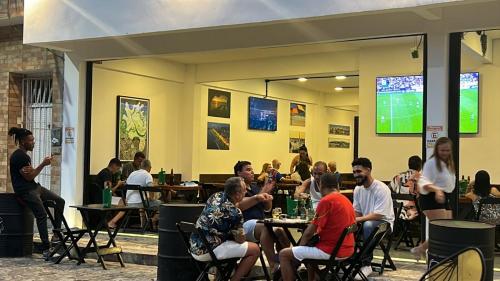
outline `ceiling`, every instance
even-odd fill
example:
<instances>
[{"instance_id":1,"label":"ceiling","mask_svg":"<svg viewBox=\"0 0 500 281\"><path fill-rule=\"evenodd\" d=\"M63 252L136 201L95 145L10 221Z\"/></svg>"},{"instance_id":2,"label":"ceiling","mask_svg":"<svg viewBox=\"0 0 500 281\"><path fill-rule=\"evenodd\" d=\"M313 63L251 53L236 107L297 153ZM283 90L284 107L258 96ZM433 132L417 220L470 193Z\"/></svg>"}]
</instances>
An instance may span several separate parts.
<instances>
[{"instance_id":1,"label":"ceiling","mask_svg":"<svg viewBox=\"0 0 500 281\"><path fill-rule=\"evenodd\" d=\"M392 45L414 44L418 40L419 36L408 36L404 37L399 37L376 39L351 41L343 42L324 42L296 45L256 48L236 49L217 51L213 51L190 53L181 53L155 56L172 61L187 64L199 64L246 60L259 59L266 58L323 53L358 50L362 48L374 47Z\"/></svg>"},{"instance_id":2,"label":"ceiling","mask_svg":"<svg viewBox=\"0 0 500 281\"><path fill-rule=\"evenodd\" d=\"M358 92L359 82L359 76L350 76L343 80L339 80L334 78L309 79L303 83L297 80L291 80L271 82L269 83L280 83L302 88L314 91L326 93L340 93L334 89L337 87L341 87L345 88L340 92Z\"/></svg>"}]
</instances>

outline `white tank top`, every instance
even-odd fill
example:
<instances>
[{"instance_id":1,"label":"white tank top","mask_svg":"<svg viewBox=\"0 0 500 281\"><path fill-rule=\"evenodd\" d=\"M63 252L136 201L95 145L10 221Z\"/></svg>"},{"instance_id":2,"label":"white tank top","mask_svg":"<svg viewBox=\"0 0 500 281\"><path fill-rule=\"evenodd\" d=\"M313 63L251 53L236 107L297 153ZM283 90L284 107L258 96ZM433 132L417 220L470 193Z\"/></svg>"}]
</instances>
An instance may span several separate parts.
<instances>
[{"instance_id":1,"label":"white tank top","mask_svg":"<svg viewBox=\"0 0 500 281\"><path fill-rule=\"evenodd\" d=\"M314 178L315 177L311 177L311 183L309 189L309 191L311 199L312 204L314 209L316 209L318 204L322 197L321 193L319 190L319 185L316 184Z\"/></svg>"}]
</instances>

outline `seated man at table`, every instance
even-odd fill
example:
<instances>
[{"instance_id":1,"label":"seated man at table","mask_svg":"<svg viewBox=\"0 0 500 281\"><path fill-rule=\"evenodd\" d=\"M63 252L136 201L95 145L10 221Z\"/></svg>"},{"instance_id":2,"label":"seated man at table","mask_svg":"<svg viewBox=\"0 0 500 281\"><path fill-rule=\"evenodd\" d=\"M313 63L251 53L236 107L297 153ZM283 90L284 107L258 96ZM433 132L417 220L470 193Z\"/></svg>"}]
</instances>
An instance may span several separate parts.
<instances>
[{"instance_id":1,"label":"seated man at table","mask_svg":"<svg viewBox=\"0 0 500 281\"><path fill-rule=\"evenodd\" d=\"M108 166L100 171L97 175L95 182L97 189L92 192L95 193L91 195L92 199L91 198L90 203L95 204L93 203L102 204L102 191L105 185L107 186L111 186L114 194L116 190L124 185L124 181L119 180L113 185L113 176L118 173L118 172L122 166L121 162L118 158L114 158L109 161Z\"/></svg>"},{"instance_id":2,"label":"seated man at table","mask_svg":"<svg viewBox=\"0 0 500 281\"><path fill-rule=\"evenodd\" d=\"M365 240L369 237L373 230L381 223L385 221L391 225L391 229L394 222L394 213L392 201L391 192L388 186L382 182L373 178L371 174L372 164L370 160L366 158L359 158L352 161L353 174L356 181L356 186L353 193L353 205L356 216L356 222L363 223L362 232ZM362 262L364 263L361 270L366 277L372 272L371 264L372 255Z\"/></svg>"},{"instance_id":3,"label":"seated man at table","mask_svg":"<svg viewBox=\"0 0 500 281\"><path fill-rule=\"evenodd\" d=\"M265 212L271 212L273 196L270 195L275 185L275 181L266 181L262 188L253 183L254 177L253 169L250 162L246 161L238 161L234 167L234 171L235 175L243 178L246 189L245 197L241 202L237 203L237 207L242 210L244 219L244 228L247 241L255 242L259 241L267 258L271 269L274 269L277 259L277 255L274 248L275 242L272 235L262 223L256 222L265 218ZM285 234L281 228L276 228L274 231L279 240L281 245L287 247L289 242Z\"/></svg>"},{"instance_id":4,"label":"seated man at table","mask_svg":"<svg viewBox=\"0 0 500 281\"><path fill-rule=\"evenodd\" d=\"M135 153L133 161L127 163L123 165L121 175L121 180L125 181L132 172L140 169L142 161L146 158L145 154L140 151Z\"/></svg>"},{"instance_id":5,"label":"seated man at table","mask_svg":"<svg viewBox=\"0 0 500 281\"><path fill-rule=\"evenodd\" d=\"M260 253L259 247L256 243L250 242L246 242L243 227L243 216L241 210L235 206L245 197L246 186L241 177L231 177L225 182L224 191L213 194L207 201L206 205L196 223L196 227L200 230L200 234L205 236L213 251L217 259L242 258L231 279L229 280L239 280L248 274L259 257ZM202 240L197 234L193 233L190 238L190 251L195 260L202 261L210 261L211 257Z\"/></svg>"},{"instance_id":6,"label":"seated man at table","mask_svg":"<svg viewBox=\"0 0 500 281\"><path fill-rule=\"evenodd\" d=\"M337 165L335 161L332 161L328 162L328 168L329 172L335 175L338 184L339 190L342 186L342 180L341 175L338 171L337 169Z\"/></svg>"},{"instance_id":7,"label":"seated man at table","mask_svg":"<svg viewBox=\"0 0 500 281\"><path fill-rule=\"evenodd\" d=\"M128 176L126 184L129 185L138 185L142 187L148 187L153 186L153 178L150 173L151 169L151 161L146 159L142 161L141 166L139 170L134 171ZM139 190L128 190L126 196L126 202L128 206L133 206L141 208L143 207L143 203L140 194ZM116 227L117 223L125 214L125 212L119 212L113 219L108 222L108 227L112 228ZM149 202L150 207L156 207L163 203L159 200L153 200L150 198L146 198ZM158 220L157 213L153 219L153 227L154 229ZM143 225L144 215L144 211L141 211L141 225ZM124 202L120 201L120 205L124 205Z\"/></svg>"},{"instance_id":8,"label":"seated man at table","mask_svg":"<svg viewBox=\"0 0 500 281\"><path fill-rule=\"evenodd\" d=\"M284 281L295 280L295 276L293 264L304 259L313 259L328 260L340 237L345 228L355 223L355 216L353 207L349 199L339 192L338 185L335 174L325 173L319 179L319 186L322 197L317 207L315 217L311 224L307 227L302 236L299 246L294 247L281 250L279 254L282 277ZM336 256L341 259L350 257L354 251L354 234L349 234L344 240ZM308 268L308 280L316 280L315 271L313 268ZM319 236L319 241L313 246L307 246L315 234Z\"/></svg>"},{"instance_id":9,"label":"seated man at table","mask_svg":"<svg viewBox=\"0 0 500 281\"><path fill-rule=\"evenodd\" d=\"M293 198L300 199L303 193L309 194L314 210L317 206L322 197L319 188L319 180L322 175L328 172L328 169L326 163L322 161L318 161L313 165L312 174L311 178L304 181L301 185L297 187Z\"/></svg>"}]
</instances>

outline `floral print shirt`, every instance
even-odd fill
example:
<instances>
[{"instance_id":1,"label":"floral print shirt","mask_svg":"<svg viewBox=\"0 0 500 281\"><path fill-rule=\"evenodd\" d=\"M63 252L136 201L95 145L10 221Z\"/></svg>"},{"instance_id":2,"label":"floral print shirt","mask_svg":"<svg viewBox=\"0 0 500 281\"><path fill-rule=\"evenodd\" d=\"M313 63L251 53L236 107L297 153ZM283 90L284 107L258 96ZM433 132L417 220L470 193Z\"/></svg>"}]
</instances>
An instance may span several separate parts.
<instances>
[{"instance_id":1,"label":"floral print shirt","mask_svg":"<svg viewBox=\"0 0 500 281\"><path fill-rule=\"evenodd\" d=\"M196 226L201 234L205 236L210 246L214 249L225 241L234 240L233 231L243 231L243 218L241 210L236 207L229 199L229 198L225 192L219 192L214 194L208 199L205 207L197 221ZM191 253L195 255L202 255L208 253L208 252L201 239L197 234L193 233L190 238Z\"/></svg>"}]
</instances>

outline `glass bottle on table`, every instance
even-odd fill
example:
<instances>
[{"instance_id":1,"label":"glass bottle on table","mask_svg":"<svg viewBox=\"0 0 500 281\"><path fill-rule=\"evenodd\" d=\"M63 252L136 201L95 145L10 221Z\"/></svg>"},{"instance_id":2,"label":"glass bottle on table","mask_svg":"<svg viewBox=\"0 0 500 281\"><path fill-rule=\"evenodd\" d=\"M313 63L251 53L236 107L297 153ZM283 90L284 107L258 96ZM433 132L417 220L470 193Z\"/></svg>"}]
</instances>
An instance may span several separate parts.
<instances>
[{"instance_id":1,"label":"glass bottle on table","mask_svg":"<svg viewBox=\"0 0 500 281\"><path fill-rule=\"evenodd\" d=\"M109 185L106 181L104 184L103 192L102 190L103 207L105 208L109 208L111 207L112 197L112 190L111 185Z\"/></svg>"},{"instance_id":2,"label":"glass bottle on table","mask_svg":"<svg viewBox=\"0 0 500 281\"><path fill-rule=\"evenodd\" d=\"M160 185L164 185L165 183L165 172L162 167L160 171L158 174L158 184Z\"/></svg>"}]
</instances>

